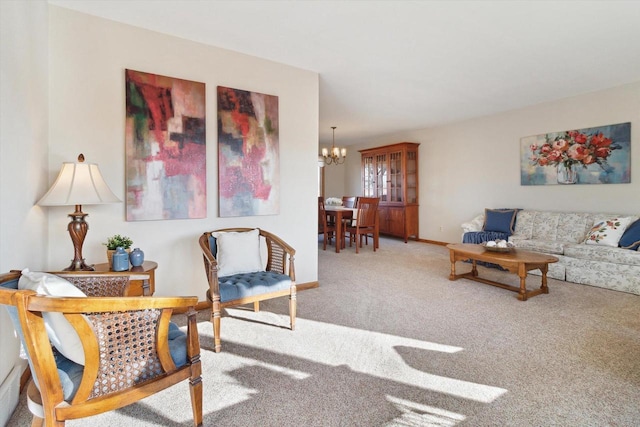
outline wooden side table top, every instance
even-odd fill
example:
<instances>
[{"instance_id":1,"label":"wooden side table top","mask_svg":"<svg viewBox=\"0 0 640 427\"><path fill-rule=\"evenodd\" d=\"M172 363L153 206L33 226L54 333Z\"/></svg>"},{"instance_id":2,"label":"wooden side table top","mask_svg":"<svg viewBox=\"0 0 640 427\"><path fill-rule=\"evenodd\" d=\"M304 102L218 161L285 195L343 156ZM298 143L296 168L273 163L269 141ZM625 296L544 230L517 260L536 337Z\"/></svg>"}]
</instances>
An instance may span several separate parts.
<instances>
[{"instance_id":1,"label":"wooden side table top","mask_svg":"<svg viewBox=\"0 0 640 427\"><path fill-rule=\"evenodd\" d=\"M148 275L148 279L143 279L131 277L129 290L126 296L152 296L155 291L155 271L159 265L153 261L144 261L142 265L137 267L130 267L129 270L121 271L116 271L110 270L108 262L96 264L93 265L95 272L108 275L123 275L134 276L137 274L143 274ZM80 274L91 274L93 271L84 271L70 272L68 271L64 274L71 274L75 273Z\"/></svg>"},{"instance_id":2,"label":"wooden side table top","mask_svg":"<svg viewBox=\"0 0 640 427\"><path fill-rule=\"evenodd\" d=\"M143 273L153 272L158 266L157 262L151 261L144 261L142 265L138 267L131 266L129 270L127 270L120 272L116 272L109 269L109 263L94 264L95 271L102 272L124 273L131 272L136 272Z\"/></svg>"}]
</instances>

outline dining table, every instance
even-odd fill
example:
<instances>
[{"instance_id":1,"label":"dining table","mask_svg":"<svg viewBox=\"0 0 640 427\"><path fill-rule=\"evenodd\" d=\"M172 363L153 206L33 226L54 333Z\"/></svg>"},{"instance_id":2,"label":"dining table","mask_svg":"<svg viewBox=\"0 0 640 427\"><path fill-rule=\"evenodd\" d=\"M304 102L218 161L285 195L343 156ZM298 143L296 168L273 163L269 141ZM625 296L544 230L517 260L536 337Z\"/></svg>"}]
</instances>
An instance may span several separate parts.
<instances>
[{"instance_id":1,"label":"dining table","mask_svg":"<svg viewBox=\"0 0 640 427\"><path fill-rule=\"evenodd\" d=\"M357 213L357 208L348 208L341 206L325 205L325 211L328 216L334 219L335 223L336 235L336 252L339 253L343 243L344 234L342 230L343 224L343 219L354 219Z\"/></svg>"}]
</instances>

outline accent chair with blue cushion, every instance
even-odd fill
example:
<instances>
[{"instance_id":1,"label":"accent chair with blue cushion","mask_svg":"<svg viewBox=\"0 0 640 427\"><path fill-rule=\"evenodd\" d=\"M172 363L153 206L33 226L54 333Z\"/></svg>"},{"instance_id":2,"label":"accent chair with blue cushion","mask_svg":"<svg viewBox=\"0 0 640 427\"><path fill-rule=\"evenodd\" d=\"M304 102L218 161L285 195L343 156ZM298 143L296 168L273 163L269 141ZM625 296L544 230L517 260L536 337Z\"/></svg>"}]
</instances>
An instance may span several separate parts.
<instances>
[{"instance_id":1,"label":"accent chair with blue cushion","mask_svg":"<svg viewBox=\"0 0 640 427\"><path fill-rule=\"evenodd\" d=\"M198 240L203 253L204 264L209 286L207 297L212 304L211 319L213 325L215 353L221 351L220 321L222 308L253 303L254 312L259 311L259 302L285 296L289 297L290 330L295 330L296 306L296 287L294 262L295 250L278 236L258 228L227 228L204 233Z\"/></svg>"},{"instance_id":2,"label":"accent chair with blue cushion","mask_svg":"<svg viewBox=\"0 0 640 427\"><path fill-rule=\"evenodd\" d=\"M121 296L95 297L91 293L107 288L127 289L122 277L99 273L65 274L65 278L52 274L31 272L24 270L0 274L0 305L5 305L27 356L32 378L27 389L27 404L34 417L32 425L63 426L67 420L87 417L126 406L185 380L189 379L194 426L202 425L202 391L200 351L195 308L197 297L125 297ZM170 321L173 310L187 311L187 334ZM70 333L79 339L80 346L74 348ZM78 289L73 281L81 283L83 289Z\"/></svg>"}]
</instances>

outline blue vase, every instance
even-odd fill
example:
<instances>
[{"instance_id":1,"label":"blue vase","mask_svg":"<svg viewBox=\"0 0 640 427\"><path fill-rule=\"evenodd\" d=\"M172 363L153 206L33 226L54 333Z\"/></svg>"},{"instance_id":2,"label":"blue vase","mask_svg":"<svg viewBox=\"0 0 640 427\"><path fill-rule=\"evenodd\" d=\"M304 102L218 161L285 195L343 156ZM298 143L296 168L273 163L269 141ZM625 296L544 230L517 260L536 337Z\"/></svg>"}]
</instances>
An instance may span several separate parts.
<instances>
[{"instance_id":1,"label":"blue vase","mask_svg":"<svg viewBox=\"0 0 640 427\"><path fill-rule=\"evenodd\" d=\"M141 266L143 264L144 260L144 252L138 248L136 248L129 254L129 258L132 266L137 267Z\"/></svg>"},{"instance_id":2,"label":"blue vase","mask_svg":"<svg viewBox=\"0 0 640 427\"><path fill-rule=\"evenodd\" d=\"M113 255L113 271L127 271L129 268L129 257L126 251L122 247L118 247Z\"/></svg>"}]
</instances>

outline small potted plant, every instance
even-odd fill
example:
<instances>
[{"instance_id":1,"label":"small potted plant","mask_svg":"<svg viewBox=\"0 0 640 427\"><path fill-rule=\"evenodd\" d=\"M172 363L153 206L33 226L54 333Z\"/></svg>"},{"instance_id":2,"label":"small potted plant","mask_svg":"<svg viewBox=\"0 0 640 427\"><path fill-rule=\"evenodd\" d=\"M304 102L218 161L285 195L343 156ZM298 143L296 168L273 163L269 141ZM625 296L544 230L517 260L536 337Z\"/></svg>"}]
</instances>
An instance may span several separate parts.
<instances>
[{"instance_id":1,"label":"small potted plant","mask_svg":"<svg viewBox=\"0 0 640 427\"><path fill-rule=\"evenodd\" d=\"M124 249L128 252L130 252L133 241L128 237L117 234L108 238L106 243L102 243L107 246L107 255L110 269L113 265L113 255L118 247L122 247Z\"/></svg>"}]
</instances>

